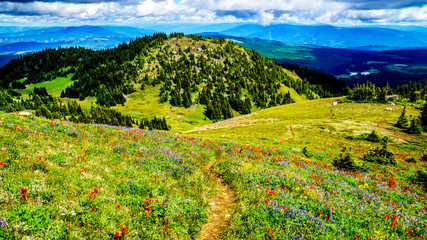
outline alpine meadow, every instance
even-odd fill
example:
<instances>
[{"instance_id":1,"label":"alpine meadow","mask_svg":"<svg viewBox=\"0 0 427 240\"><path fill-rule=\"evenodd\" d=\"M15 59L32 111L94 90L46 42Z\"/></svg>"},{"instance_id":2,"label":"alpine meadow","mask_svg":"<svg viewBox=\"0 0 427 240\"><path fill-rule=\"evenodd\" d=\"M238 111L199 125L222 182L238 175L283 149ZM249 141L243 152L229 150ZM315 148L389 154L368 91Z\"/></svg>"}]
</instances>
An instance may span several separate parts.
<instances>
[{"instance_id":1,"label":"alpine meadow","mask_svg":"<svg viewBox=\"0 0 427 240\"><path fill-rule=\"evenodd\" d=\"M105 26L10 28L0 29L0 49L5 49L7 58L0 68L0 239L284 239L365 239L369 240L392 239L427 239L427 59L421 55L427 50L424 27L413 31L373 27L345 28L316 25L309 27L272 24L219 23L210 25L178 24L169 27L183 32L168 31L168 26L159 24L144 28ZM90 6L97 3L60 1L54 3ZM23 3L10 1L10 5L43 4L52 4L48 1ZM380 32L389 38L387 42L374 44ZM131 2L102 4L132 8ZM169 5L191 4L184 1L167 1ZM16 10L13 16L19 17L28 13ZM358 34L365 34L366 40L357 40ZM330 67L341 71L326 72Z\"/></svg>"}]
</instances>

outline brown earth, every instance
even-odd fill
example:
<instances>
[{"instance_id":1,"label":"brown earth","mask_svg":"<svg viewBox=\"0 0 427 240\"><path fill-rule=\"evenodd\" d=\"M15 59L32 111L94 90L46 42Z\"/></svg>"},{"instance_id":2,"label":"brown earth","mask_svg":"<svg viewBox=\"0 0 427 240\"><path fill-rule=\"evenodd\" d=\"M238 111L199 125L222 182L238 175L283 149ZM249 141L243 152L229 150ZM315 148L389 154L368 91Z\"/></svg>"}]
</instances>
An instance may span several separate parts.
<instances>
[{"instance_id":1,"label":"brown earth","mask_svg":"<svg viewBox=\"0 0 427 240\"><path fill-rule=\"evenodd\" d=\"M208 222L203 225L198 237L197 236L197 240L205 240L218 239L220 234L227 228L227 223L235 208L236 207L237 197L234 191L226 184L222 180L220 176L218 176L216 182L219 188L218 193L209 200L209 208L207 209L208 215ZM211 168L216 159L214 159L205 166L205 171L210 171L213 175Z\"/></svg>"}]
</instances>

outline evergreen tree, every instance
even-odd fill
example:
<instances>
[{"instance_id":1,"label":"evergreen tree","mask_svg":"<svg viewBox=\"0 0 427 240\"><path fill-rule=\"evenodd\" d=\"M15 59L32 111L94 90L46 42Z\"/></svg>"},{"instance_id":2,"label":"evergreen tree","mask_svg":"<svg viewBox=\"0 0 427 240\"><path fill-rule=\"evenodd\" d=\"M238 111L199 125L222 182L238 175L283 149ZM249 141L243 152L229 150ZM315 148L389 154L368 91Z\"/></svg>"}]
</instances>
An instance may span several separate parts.
<instances>
[{"instance_id":1,"label":"evergreen tree","mask_svg":"<svg viewBox=\"0 0 427 240\"><path fill-rule=\"evenodd\" d=\"M410 120L406 114L406 105L405 105L399 118L396 124L397 127L402 127L400 128L408 129L410 126Z\"/></svg>"},{"instance_id":2,"label":"evergreen tree","mask_svg":"<svg viewBox=\"0 0 427 240\"><path fill-rule=\"evenodd\" d=\"M427 101L424 105L423 109L422 109L420 117L421 125L424 129L426 132L427 130Z\"/></svg>"},{"instance_id":3,"label":"evergreen tree","mask_svg":"<svg viewBox=\"0 0 427 240\"><path fill-rule=\"evenodd\" d=\"M416 117L412 118L410 127L408 129L408 133L413 134L422 134L423 131L423 127L422 127L420 119Z\"/></svg>"}]
</instances>

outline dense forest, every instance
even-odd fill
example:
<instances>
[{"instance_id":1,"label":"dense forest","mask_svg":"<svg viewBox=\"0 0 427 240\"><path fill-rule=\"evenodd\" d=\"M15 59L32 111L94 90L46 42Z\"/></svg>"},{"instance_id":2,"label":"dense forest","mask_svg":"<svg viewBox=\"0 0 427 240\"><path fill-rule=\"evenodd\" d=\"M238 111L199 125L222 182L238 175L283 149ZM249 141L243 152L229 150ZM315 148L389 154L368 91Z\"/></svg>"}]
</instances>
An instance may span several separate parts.
<instances>
[{"instance_id":1,"label":"dense forest","mask_svg":"<svg viewBox=\"0 0 427 240\"><path fill-rule=\"evenodd\" d=\"M126 103L126 96L147 85L160 86L159 103L168 102L173 106L180 106L188 108L196 104L202 104L206 107L205 116L214 121L233 117L235 112L242 114L250 113L253 107L264 108L295 102L285 87L292 88L309 99L339 95L346 90L337 79L328 77L320 81L320 77L312 77L313 73L292 68L296 72L305 73L304 80L253 50L244 49L235 43L224 39L206 39L196 35L185 36L181 33L173 33L170 37L161 33L150 36L146 36L121 44L114 48L95 51L82 48L49 49L36 53L25 55L8 63L0 69L0 84L4 89L25 88L25 84L52 80L57 77L72 73L73 84L61 92L61 97L84 99L89 96L94 96L98 106L109 107Z\"/></svg>"},{"instance_id":2,"label":"dense forest","mask_svg":"<svg viewBox=\"0 0 427 240\"><path fill-rule=\"evenodd\" d=\"M333 75L324 73L313 69L311 69L294 64L278 64L281 66L296 73L299 77L309 82L315 90L314 91L319 94L322 98L330 97L348 95L348 89L347 85L344 80L338 78Z\"/></svg>"},{"instance_id":3,"label":"dense forest","mask_svg":"<svg viewBox=\"0 0 427 240\"><path fill-rule=\"evenodd\" d=\"M389 101L406 101L414 103L418 101L423 101L427 100L427 82L410 82L407 84L401 85L394 89L388 85L384 87L378 87L374 84L368 81L368 82L361 84L355 84L353 88L349 90L348 99L355 101L370 102L378 102L385 103Z\"/></svg>"},{"instance_id":4,"label":"dense forest","mask_svg":"<svg viewBox=\"0 0 427 240\"><path fill-rule=\"evenodd\" d=\"M51 119L62 119L80 123L93 123L110 125L131 127L137 123L137 121L130 117L123 114L116 110L110 108L99 106L91 106L89 110L85 110L75 101L64 103L58 98L54 97L47 92L46 88L35 88L28 99L21 98L20 94L12 90L0 90L0 111L10 112L26 110L35 110L35 116L42 116ZM142 129L170 130L170 126L168 126L165 119L155 119L142 119L140 127Z\"/></svg>"}]
</instances>

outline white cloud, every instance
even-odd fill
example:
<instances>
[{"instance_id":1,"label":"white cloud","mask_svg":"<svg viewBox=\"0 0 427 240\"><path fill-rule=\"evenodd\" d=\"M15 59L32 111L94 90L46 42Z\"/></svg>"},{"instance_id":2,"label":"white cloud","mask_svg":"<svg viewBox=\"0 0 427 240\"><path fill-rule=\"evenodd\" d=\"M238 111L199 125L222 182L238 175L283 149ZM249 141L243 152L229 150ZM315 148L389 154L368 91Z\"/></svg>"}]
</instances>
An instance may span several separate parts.
<instances>
[{"instance_id":1,"label":"white cloud","mask_svg":"<svg viewBox=\"0 0 427 240\"><path fill-rule=\"evenodd\" d=\"M14 18L16 22L27 22L35 24L41 24L45 22L59 22L63 21L72 23L79 22L120 22L158 21L209 22L223 22L252 21L267 25L274 22L318 23L337 24L384 23L427 23L427 4L420 7L411 7L391 9L362 9L357 7L359 0L342 1L338 0L272 0L268 1L254 0L182 0L178 3L173 0L140 0L127 0L128 5L118 1L92 3L42 2L14 2L0 1L0 24L12 22ZM375 0L376 6L380 5L381 0ZM367 0L362 3L368 7Z\"/></svg>"},{"instance_id":2,"label":"white cloud","mask_svg":"<svg viewBox=\"0 0 427 240\"><path fill-rule=\"evenodd\" d=\"M275 19L274 14L270 11L271 12L265 11L260 11L258 14L259 18L259 22L263 25L265 26L270 24L270 22L271 22Z\"/></svg>"},{"instance_id":3,"label":"white cloud","mask_svg":"<svg viewBox=\"0 0 427 240\"><path fill-rule=\"evenodd\" d=\"M139 16L146 16L150 15L161 16L172 16L189 15L193 15L196 11L196 9L191 7L186 6L182 4L178 4L173 1L174 0L169 0L158 2L151 0L147 0L145 1L140 3L136 8L136 15Z\"/></svg>"}]
</instances>

